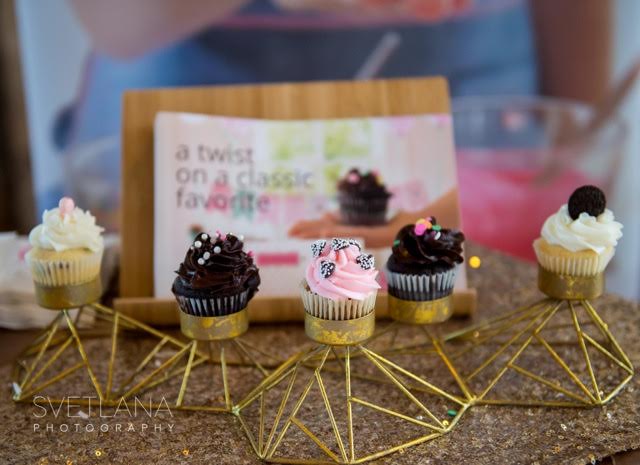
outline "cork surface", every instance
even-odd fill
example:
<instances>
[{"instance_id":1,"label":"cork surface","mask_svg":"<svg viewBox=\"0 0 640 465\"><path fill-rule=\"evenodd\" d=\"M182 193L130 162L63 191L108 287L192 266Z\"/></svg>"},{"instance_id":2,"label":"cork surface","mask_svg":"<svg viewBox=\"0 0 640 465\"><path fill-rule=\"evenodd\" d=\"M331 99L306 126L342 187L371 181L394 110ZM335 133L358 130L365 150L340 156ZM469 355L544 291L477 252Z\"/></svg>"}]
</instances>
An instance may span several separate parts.
<instances>
[{"instance_id":1,"label":"cork surface","mask_svg":"<svg viewBox=\"0 0 640 465\"><path fill-rule=\"evenodd\" d=\"M145 410L140 406L136 412L110 408L100 411L96 401L92 408L61 406L54 398L92 395L86 374L81 370L68 378L47 388L37 403L13 404L8 388L0 393L0 436L5 444L0 449L0 464L66 463L127 464L133 463L172 464L258 464L257 460L236 419L230 415L201 412L182 412L171 408L180 385L180 378L176 377L140 395L141 402L167 400L167 405ZM640 447L640 384L637 375L609 405L590 409L521 407L474 406L462 416L456 427L447 435L373 462L383 464L471 464L475 465L524 464L575 465L588 463L621 451ZM482 258L481 268L469 270L470 284L478 289L479 303L476 321L537 300L535 267L474 247L468 253ZM270 326L254 326L244 338L254 358L266 366L274 363L271 357L274 353L281 359L313 345L305 338L302 325ZM607 294L593 303L635 366L640 365L640 315L638 305ZM354 415L361 419L354 427L358 447L378 450L421 433L412 425L381 415L366 417L363 409L356 409ZM118 386L157 342L154 338L128 331L123 333L117 355L113 385ZM219 367L202 365L190 378L185 403L197 402L224 405L224 398ZM311 392L298 417L331 446L331 429L323 416L324 404L318 392ZM404 397L387 384L376 384L358 378L353 387L359 396L400 410ZM234 399L242 398L260 381L261 375L257 369L231 366L229 370L229 381ZM85 339L85 345L94 370L104 387L110 338ZM397 362L414 372L433 372L430 378L446 389L455 391L455 384L447 380L447 372L429 364L428 357L409 357ZM318 457L308 439L298 433L284 439L282 444L301 457ZM332 399L337 398L342 378L329 370L321 376ZM433 330L446 333L470 324L470 320L453 320ZM151 371L176 352L167 346L161 349L150 365ZM72 350L50 369L55 371L78 362ZM526 387L514 380L503 387L505 394L521 395ZM449 401L430 404L438 416L455 407ZM562 357L571 364L580 362L579 351L568 351ZM233 347L225 346L225 352L232 364L240 357ZM462 371L468 370L473 357L462 357L457 361ZM601 374L604 380L615 384L617 374L612 370ZM8 386L11 367L3 366L0 372ZM418 336L408 331L398 335L405 343ZM560 322L554 337L562 342L564 325ZM247 407L246 418L255 425L256 413ZM343 428L340 409L336 406L335 413L339 429ZM594 371L608 369L609 365L594 361ZM540 364L534 351L533 359L521 363ZM361 357L353 365L358 371L365 358ZM419 418L416 412L406 410L407 414Z\"/></svg>"}]
</instances>

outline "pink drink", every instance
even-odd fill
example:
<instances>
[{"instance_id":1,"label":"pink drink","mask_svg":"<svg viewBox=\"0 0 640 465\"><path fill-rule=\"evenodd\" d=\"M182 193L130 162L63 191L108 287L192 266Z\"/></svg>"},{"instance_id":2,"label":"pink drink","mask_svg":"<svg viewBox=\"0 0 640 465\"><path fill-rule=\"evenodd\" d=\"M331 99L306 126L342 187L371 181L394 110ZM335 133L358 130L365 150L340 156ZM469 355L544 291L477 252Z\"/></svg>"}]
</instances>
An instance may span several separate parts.
<instances>
[{"instance_id":1,"label":"pink drink","mask_svg":"<svg viewBox=\"0 0 640 465\"><path fill-rule=\"evenodd\" d=\"M530 161L541 160L540 154L532 150L501 150L487 151L461 150L458 154L458 170L462 216L465 235L470 239L485 246L522 258L536 261L531 242L539 236L542 225L546 218L564 204L575 188L585 184L598 184L597 180L588 178L585 174L574 170L565 170L544 186L534 183L540 172L540 166Z\"/></svg>"}]
</instances>

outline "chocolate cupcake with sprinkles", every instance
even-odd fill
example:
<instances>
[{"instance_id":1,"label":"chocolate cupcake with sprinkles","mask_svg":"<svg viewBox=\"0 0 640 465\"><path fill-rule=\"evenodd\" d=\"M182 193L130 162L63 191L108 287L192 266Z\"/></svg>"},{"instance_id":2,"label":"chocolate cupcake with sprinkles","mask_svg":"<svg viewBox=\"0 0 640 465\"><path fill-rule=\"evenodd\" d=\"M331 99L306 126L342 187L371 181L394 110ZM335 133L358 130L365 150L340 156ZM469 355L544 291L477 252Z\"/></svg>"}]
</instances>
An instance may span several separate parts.
<instances>
[{"instance_id":1,"label":"chocolate cupcake with sprinkles","mask_svg":"<svg viewBox=\"0 0 640 465\"><path fill-rule=\"evenodd\" d=\"M189 248L183 261L179 266L172 288L181 311L189 315L201 317L218 317L232 314L243 310L257 291L260 284L259 270L254 263L252 251L244 252L242 237L218 232L214 237L204 232L198 234Z\"/></svg>"},{"instance_id":2,"label":"chocolate cupcake with sprinkles","mask_svg":"<svg viewBox=\"0 0 640 465\"><path fill-rule=\"evenodd\" d=\"M433 216L417 220L415 224L409 224L400 229L393 243L391 255L386 264L390 311L393 317L394 307L402 306L404 302L427 303L447 298L452 294L458 267L463 261L462 247L465 237L461 231L454 229L447 229L438 224ZM445 306L447 311L443 313L432 322L449 318L451 310L448 300Z\"/></svg>"}]
</instances>

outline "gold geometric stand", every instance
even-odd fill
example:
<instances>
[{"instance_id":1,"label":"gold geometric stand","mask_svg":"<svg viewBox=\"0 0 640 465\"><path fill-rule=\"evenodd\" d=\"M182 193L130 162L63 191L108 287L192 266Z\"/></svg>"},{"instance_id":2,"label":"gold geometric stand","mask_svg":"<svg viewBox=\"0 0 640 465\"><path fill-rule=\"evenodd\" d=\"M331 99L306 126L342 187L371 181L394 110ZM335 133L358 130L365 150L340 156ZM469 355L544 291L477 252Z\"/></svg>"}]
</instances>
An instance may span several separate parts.
<instances>
[{"instance_id":1,"label":"gold geometric stand","mask_svg":"<svg viewBox=\"0 0 640 465\"><path fill-rule=\"evenodd\" d=\"M188 343L182 343L178 351L153 371L135 384L130 383L128 389L122 394L127 400L141 393L152 393L156 388L164 395L175 399L170 405L173 409L215 412L232 412L233 398L239 395L233 388L234 380L239 381L241 377L246 386L248 377L253 377L255 386L268 374L268 368L281 363L276 357L243 341L238 337L248 330L248 317L246 309L225 316L215 317L200 317L180 312L181 328L183 334L190 339ZM195 377L199 377L200 385L190 389ZM238 371L236 378L231 378L230 370Z\"/></svg>"},{"instance_id":2,"label":"gold geometric stand","mask_svg":"<svg viewBox=\"0 0 640 465\"><path fill-rule=\"evenodd\" d=\"M451 334L446 337L447 347L454 363L465 360L457 366L472 367L461 373L465 383L476 393L476 402L484 404L583 407L603 405L617 395L633 376L635 368L589 300L579 298L574 292L569 299L548 298L510 313ZM549 289L542 284L541 289Z\"/></svg>"},{"instance_id":3,"label":"gold geometric stand","mask_svg":"<svg viewBox=\"0 0 640 465\"><path fill-rule=\"evenodd\" d=\"M87 405L117 406L141 401L146 407L230 412L232 404L232 385L228 373L230 368L240 370L243 377L256 376L255 385L267 374L267 367L279 364L279 360L239 339L206 342L193 340L185 341L170 334L160 331L123 314L97 303L90 303L73 310L61 309L51 323L17 358L12 378L13 399L18 402L30 402L38 395L45 396L52 402ZM205 369L202 392L188 391L188 383L196 366ZM110 347L108 353L88 350L97 338L110 338ZM127 351L122 350L122 339L129 336ZM146 338L139 338L139 332L146 333Z\"/></svg>"},{"instance_id":4,"label":"gold geometric stand","mask_svg":"<svg viewBox=\"0 0 640 465\"><path fill-rule=\"evenodd\" d=\"M143 331L161 339L162 345L185 346L180 341L98 303L85 304L76 309L58 309L52 298L57 302L75 304L74 300L60 294L47 293L45 297L39 293L39 302L48 306L47 311L57 311L57 315L45 329L17 358L12 376L13 400L19 402L29 402L37 395L46 395L52 401L56 400L81 405L100 402L104 405L117 405L120 400L119 390L114 387L116 377L119 367L116 361L121 331ZM101 353L92 360L88 355L87 347L97 338L110 337L111 344L109 354ZM75 378L85 376L87 382L81 384L81 393L55 389L61 381ZM106 370L96 371L96 365L103 365L106 360ZM138 371L142 371L147 364L138 366Z\"/></svg>"},{"instance_id":5,"label":"gold geometric stand","mask_svg":"<svg viewBox=\"0 0 640 465\"><path fill-rule=\"evenodd\" d=\"M269 462L307 464L314 463L330 463L353 464L373 460L444 435L454 427L468 407L467 401L451 395L363 345L373 332L374 313L354 320L337 321L321 320L310 315L305 315L307 335L321 344L292 357L278 368L233 409L240 421L256 453L261 459Z\"/></svg>"}]
</instances>

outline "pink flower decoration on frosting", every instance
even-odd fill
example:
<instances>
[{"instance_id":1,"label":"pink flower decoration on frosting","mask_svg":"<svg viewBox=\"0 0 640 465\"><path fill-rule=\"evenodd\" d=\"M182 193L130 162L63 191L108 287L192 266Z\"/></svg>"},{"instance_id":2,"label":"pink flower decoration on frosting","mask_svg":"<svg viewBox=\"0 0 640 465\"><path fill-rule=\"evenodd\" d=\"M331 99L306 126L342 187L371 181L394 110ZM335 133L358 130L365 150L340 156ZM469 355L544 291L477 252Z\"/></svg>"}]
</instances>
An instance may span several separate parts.
<instances>
[{"instance_id":1,"label":"pink flower decoration on frosting","mask_svg":"<svg viewBox=\"0 0 640 465\"><path fill-rule=\"evenodd\" d=\"M364 269L362 264L368 260L358 259L363 254L359 247L353 243L349 243L344 247L331 247L331 241L327 241L325 245L313 259L306 269L306 281L311 291L321 296L334 300L344 300L348 299L363 300L381 287L376 280L378 272L372 265L369 269Z\"/></svg>"},{"instance_id":2,"label":"pink flower decoration on frosting","mask_svg":"<svg viewBox=\"0 0 640 465\"><path fill-rule=\"evenodd\" d=\"M64 197L60 199L58 207L59 207L60 213L61 216L70 215L73 211L75 208L75 204L72 198L68 197Z\"/></svg>"},{"instance_id":3,"label":"pink flower decoration on frosting","mask_svg":"<svg viewBox=\"0 0 640 465\"><path fill-rule=\"evenodd\" d=\"M350 173L347 177L347 181L350 183L355 184L359 182L360 180L360 176L356 173Z\"/></svg>"}]
</instances>

